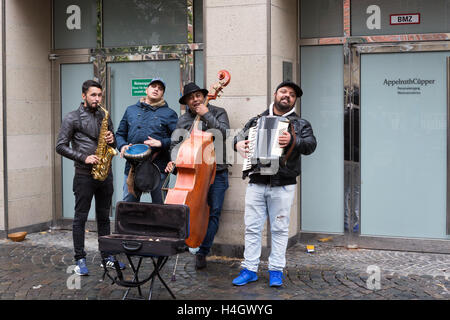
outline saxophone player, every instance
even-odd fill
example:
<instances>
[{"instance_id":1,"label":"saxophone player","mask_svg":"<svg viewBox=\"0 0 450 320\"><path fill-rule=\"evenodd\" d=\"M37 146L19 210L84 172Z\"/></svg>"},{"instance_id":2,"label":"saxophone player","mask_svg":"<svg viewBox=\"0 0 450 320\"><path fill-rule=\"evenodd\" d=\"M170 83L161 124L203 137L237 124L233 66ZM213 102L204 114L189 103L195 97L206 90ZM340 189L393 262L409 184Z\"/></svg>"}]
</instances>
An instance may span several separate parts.
<instances>
[{"instance_id":1,"label":"saxophone player","mask_svg":"<svg viewBox=\"0 0 450 320\"><path fill-rule=\"evenodd\" d=\"M78 108L68 113L63 119L56 144L56 153L74 161L75 171L73 182L73 189L75 200L73 231L74 256L76 264L74 271L79 275L88 275L89 271L86 264L86 253L84 249L85 235L85 226L93 197L95 197L97 228L98 227L98 237L110 234L110 225L109 214L112 200L113 188L113 179L111 169L104 180L93 179L92 167L102 161L97 153L98 145L108 145L115 149L116 145L112 121L108 118L107 129L101 130L105 114L100 107L102 99L102 87L97 81L87 80L82 85L82 102ZM115 257L101 253L103 263L109 267L113 266ZM119 263L121 269L125 268L124 263ZM104 136L99 135L103 130Z\"/></svg>"}]
</instances>

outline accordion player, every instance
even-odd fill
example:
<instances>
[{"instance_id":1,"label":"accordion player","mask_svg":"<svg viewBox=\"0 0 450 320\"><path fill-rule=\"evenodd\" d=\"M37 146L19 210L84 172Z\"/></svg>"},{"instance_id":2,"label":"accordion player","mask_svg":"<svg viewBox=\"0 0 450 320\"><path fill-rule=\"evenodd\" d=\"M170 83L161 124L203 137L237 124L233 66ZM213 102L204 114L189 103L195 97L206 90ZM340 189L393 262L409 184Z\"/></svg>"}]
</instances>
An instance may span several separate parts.
<instances>
[{"instance_id":1,"label":"accordion player","mask_svg":"<svg viewBox=\"0 0 450 320\"><path fill-rule=\"evenodd\" d=\"M250 128L248 136L249 144L249 151L244 159L242 170L244 175L250 174L258 172L262 175L274 175L278 170L280 157L282 157L284 153L284 149L279 146L278 139L289 127L289 121L286 117L270 116L262 116L258 118L256 125Z\"/></svg>"}]
</instances>

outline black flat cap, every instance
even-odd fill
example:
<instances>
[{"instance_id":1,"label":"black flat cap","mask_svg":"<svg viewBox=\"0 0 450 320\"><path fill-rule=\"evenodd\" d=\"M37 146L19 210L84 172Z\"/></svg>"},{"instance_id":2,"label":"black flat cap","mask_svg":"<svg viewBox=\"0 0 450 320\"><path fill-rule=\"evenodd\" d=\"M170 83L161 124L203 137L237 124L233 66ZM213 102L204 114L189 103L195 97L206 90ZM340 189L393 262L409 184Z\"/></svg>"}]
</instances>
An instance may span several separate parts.
<instances>
[{"instance_id":1,"label":"black flat cap","mask_svg":"<svg viewBox=\"0 0 450 320\"><path fill-rule=\"evenodd\" d=\"M301 97L303 93L301 89L298 85L291 81L284 81L278 85L275 92L282 87L283 87L287 86L293 88L295 92L297 96L297 97Z\"/></svg>"}]
</instances>

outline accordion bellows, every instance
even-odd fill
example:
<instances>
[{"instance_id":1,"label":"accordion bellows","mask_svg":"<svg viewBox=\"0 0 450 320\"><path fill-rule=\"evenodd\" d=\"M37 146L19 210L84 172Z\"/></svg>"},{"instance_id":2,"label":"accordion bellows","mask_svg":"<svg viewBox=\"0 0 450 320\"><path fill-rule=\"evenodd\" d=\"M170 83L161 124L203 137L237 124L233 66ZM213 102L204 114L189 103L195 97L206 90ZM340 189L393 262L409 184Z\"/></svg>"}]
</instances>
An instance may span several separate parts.
<instances>
[{"instance_id":1,"label":"accordion bellows","mask_svg":"<svg viewBox=\"0 0 450 320\"><path fill-rule=\"evenodd\" d=\"M253 165L256 165L258 160L266 161L277 160L283 155L283 149L279 146L278 139L283 132L287 131L289 125L289 121L287 118L275 116L262 116L257 121L256 126L250 128L248 137L249 143L249 152L247 158L244 159L242 171L247 171L251 169Z\"/></svg>"}]
</instances>

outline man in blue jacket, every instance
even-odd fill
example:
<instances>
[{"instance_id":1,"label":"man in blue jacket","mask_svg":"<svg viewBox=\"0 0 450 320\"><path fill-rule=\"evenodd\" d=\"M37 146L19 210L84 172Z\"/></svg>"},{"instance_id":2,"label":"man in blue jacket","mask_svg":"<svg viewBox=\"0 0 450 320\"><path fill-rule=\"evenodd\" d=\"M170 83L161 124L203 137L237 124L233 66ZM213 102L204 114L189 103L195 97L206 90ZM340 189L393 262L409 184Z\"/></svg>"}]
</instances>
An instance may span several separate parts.
<instances>
[{"instance_id":1,"label":"man in blue jacket","mask_svg":"<svg viewBox=\"0 0 450 320\"><path fill-rule=\"evenodd\" d=\"M163 80L159 78L156 78L151 80L146 90L146 97L141 98L137 103L128 107L127 108L116 133L117 147L122 158L125 152L132 144L147 144L152 150L152 155L157 154L153 161L159 169L161 173L161 181L159 187L151 192L152 202L162 204L164 201L161 192L161 186L167 176L164 170L170 160L169 148L171 143L171 133L175 130L178 117L176 112L168 106L167 102L163 98L166 86ZM125 167L125 178L123 190L123 201L140 202L141 192L136 192L134 195L128 191L127 180L131 165L128 160Z\"/></svg>"}]
</instances>

